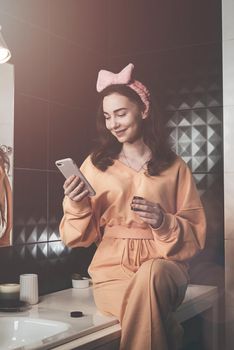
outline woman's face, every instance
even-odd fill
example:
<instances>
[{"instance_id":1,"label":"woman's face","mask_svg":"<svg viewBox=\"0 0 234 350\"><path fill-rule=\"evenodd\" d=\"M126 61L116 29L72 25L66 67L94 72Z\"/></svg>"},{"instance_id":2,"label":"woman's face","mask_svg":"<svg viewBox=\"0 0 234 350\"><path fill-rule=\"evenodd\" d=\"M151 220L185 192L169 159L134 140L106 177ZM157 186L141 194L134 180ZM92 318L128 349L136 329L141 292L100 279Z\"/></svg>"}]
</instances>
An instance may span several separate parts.
<instances>
[{"instance_id":1,"label":"woman's face","mask_svg":"<svg viewBox=\"0 0 234 350\"><path fill-rule=\"evenodd\" d=\"M104 97L103 102L103 109L105 120L106 127L121 143L128 142L133 142L140 138L142 134L142 119L145 118L142 112L137 104L131 101L128 97L121 95L117 93L112 94Z\"/></svg>"}]
</instances>

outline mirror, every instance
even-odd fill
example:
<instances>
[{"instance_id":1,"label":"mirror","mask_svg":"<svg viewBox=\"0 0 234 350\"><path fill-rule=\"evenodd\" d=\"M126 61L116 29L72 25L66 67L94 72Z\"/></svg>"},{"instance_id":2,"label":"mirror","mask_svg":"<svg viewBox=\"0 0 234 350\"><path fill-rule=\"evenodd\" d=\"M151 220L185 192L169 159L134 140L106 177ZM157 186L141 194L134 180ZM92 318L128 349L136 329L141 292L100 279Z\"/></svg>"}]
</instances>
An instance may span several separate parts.
<instances>
[{"instance_id":1,"label":"mirror","mask_svg":"<svg viewBox=\"0 0 234 350\"><path fill-rule=\"evenodd\" d=\"M12 235L13 213L13 162L14 122L14 68L12 64L0 64L0 247L12 245Z\"/></svg>"}]
</instances>

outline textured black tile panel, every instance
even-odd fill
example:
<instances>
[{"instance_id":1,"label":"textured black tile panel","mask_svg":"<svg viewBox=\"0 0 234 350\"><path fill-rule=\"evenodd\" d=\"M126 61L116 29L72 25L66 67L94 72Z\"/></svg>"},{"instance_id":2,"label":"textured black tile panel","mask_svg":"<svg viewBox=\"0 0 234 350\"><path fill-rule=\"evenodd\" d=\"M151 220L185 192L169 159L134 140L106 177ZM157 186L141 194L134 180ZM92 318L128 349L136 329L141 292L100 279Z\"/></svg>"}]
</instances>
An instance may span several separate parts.
<instances>
[{"instance_id":1,"label":"textured black tile panel","mask_svg":"<svg viewBox=\"0 0 234 350\"><path fill-rule=\"evenodd\" d=\"M3 283L18 283L18 274L14 272L17 268L17 265L15 265L14 260L14 254L12 246L8 247L1 247L0 250L0 282Z\"/></svg>"},{"instance_id":2,"label":"textured black tile panel","mask_svg":"<svg viewBox=\"0 0 234 350\"><path fill-rule=\"evenodd\" d=\"M43 294L71 287L71 274L74 272L78 272L83 275L87 277L87 270L92 258L96 248L94 245L88 248L74 248L72 249L65 247L63 243L59 241L48 243L48 258L44 267L45 274L45 278L42 282L41 289L41 293Z\"/></svg>"},{"instance_id":3,"label":"textured black tile panel","mask_svg":"<svg viewBox=\"0 0 234 350\"><path fill-rule=\"evenodd\" d=\"M62 202L64 197L64 193L63 184L65 180L64 176L59 172L50 172L48 175L48 231L48 240L51 241L55 240L60 239L59 232L59 224L61 220L63 215Z\"/></svg>"},{"instance_id":4,"label":"textured black tile panel","mask_svg":"<svg viewBox=\"0 0 234 350\"><path fill-rule=\"evenodd\" d=\"M184 159L194 173L208 173L221 172L222 170L223 149L222 142L222 107L214 107L214 108L183 111L168 112L168 126L170 134L170 142L176 153Z\"/></svg>"},{"instance_id":5,"label":"textured black tile panel","mask_svg":"<svg viewBox=\"0 0 234 350\"><path fill-rule=\"evenodd\" d=\"M14 174L14 212L13 210L14 219L13 242L17 244L32 243L47 241L48 237L47 232L47 177L45 172L34 171L30 170L21 170L15 169Z\"/></svg>"}]
</instances>

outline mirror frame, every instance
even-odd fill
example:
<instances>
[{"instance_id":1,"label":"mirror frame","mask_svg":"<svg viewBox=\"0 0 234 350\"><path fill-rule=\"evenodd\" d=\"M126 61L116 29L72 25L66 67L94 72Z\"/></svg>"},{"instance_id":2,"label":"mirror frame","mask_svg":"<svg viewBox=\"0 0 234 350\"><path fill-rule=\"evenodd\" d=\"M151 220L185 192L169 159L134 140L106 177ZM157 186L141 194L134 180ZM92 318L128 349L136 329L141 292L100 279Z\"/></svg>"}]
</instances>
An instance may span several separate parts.
<instances>
[{"instance_id":1,"label":"mirror frame","mask_svg":"<svg viewBox=\"0 0 234 350\"><path fill-rule=\"evenodd\" d=\"M13 155L14 143L14 65L7 63L0 64L0 247L3 247L12 245L13 233L12 226L13 228L13 179L14 159Z\"/></svg>"}]
</instances>

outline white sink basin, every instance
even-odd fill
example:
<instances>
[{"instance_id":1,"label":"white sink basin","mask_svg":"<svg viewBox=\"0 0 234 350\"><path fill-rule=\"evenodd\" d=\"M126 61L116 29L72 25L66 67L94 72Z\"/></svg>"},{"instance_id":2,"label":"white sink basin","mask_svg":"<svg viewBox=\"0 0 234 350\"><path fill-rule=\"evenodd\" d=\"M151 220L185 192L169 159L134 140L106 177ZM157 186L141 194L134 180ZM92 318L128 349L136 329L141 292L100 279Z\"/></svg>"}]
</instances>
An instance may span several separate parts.
<instances>
[{"instance_id":1,"label":"white sink basin","mask_svg":"<svg viewBox=\"0 0 234 350\"><path fill-rule=\"evenodd\" d=\"M46 338L56 335L65 331L70 328L69 324L57 321L42 319L31 318L23 317L0 317L0 350L16 349L23 346L27 347L34 343L41 341Z\"/></svg>"}]
</instances>

